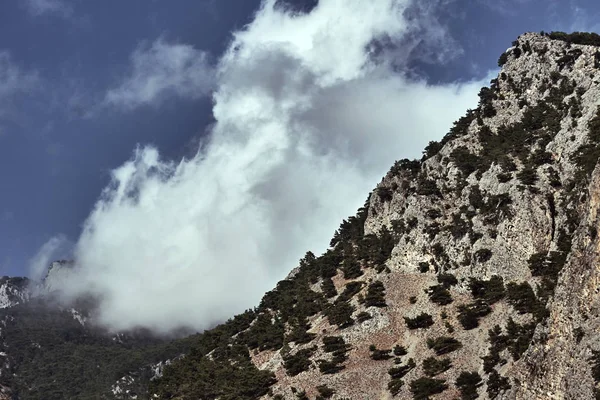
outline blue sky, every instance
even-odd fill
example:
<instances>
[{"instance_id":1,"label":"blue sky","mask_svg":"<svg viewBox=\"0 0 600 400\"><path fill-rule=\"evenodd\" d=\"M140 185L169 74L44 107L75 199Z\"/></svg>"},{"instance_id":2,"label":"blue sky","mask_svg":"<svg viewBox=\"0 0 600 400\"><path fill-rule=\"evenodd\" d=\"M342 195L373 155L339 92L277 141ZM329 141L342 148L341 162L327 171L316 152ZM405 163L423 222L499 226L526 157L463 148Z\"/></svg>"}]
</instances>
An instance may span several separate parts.
<instances>
[{"instance_id":1,"label":"blue sky","mask_svg":"<svg viewBox=\"0 0 600 400\"><path fill-rule=\"evenodd\" d=\"M231 32L241 30L253 17L260 4L259 0L139 0L117 1L18 0L0 4L0 274L26 275L29 261L43 244L56 235L64 235L72 244L77 241L83 224L110 178L110 172L130 159L137 145L153 144L165 159L177 160L195 154L197 139L205 135L213 121L212 80L211 70L232 39ZM522 31L593 30L600 11L600 5L592 1L474 0L444 0L418 3L407 11L416 19L421 19L428 39L419 44L419 29L415 30L410 55L405 57L404 73L432 84L444 84L484 78L495 67L498 57ZM147 87L148 74L170 71L171 66L184 77L153 89ZM183 70L155 57L166 57L172 54L196 65ZM436 20L439 38L427 24ZM312 1L297 1L309 8ZM443 41L443 45L432 45L431 40ZM139 93L144 88L151 91L144 96ZM441 138L445 131L434 134Z\"/></svg>"}]
</instances>

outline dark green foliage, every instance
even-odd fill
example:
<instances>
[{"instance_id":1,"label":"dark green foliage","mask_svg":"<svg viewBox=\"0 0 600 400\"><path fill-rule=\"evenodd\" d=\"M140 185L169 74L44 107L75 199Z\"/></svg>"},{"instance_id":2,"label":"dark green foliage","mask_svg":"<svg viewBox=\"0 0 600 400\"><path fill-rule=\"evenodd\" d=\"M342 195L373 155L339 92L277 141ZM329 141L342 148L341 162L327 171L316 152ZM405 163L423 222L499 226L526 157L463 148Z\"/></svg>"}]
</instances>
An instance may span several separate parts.
<instances>
[{"instance_id":1,"label":"dark green foliage","mask_svg":"<svg viewBox=\"0 0 600 400\"><path fill-rule=\"evenodd\" d=\"M400 391L404 384L404 382L400 379L392 379L388 384L388 389L393 396L397 395Z\"/></svg>"},{"instance_id":2,"label":"dark green foliage","mask_svg":"<svg viewBox=\"0 0 600 400\"><path fill-rule=\"evenodd\" d=\"M424 196L431 196L442 197L441 193L435 181L426 178L422 176L420 176L417 182L417 194Z\"/></svg>"},{"instance_id":3,"label":"dark green foliage","mask_svg":"<svg viewBox=\"0 0 600 400\"><path fill-rule=\"evenodd\" d=\"M359 261L353 258L346 258L341 268L344 275L344 278L348 280L353 279L360 277L363 273Z\"/></svg>"},{"instance_id":4,"label":"dark green foliage","mask_svg":"<svg viewBox=\"0 0 600 400\"><path fill-rule=\"evenodd\" d=\"M411 176L416 175L420 170L421 166L421 162L417 160L402 159L396 161L390 170L390 174L395 176L399 176L403 171L407 172Z\"/></svg>"},{"instance_id":5,"label":"dark green foliage","mask_svg":"<svg viewBox=\"0 0 600 400\"><path fill-rule=\"evenodd\" d=\"M482 379L480 375L476 372L462 372L459 376L456 381L456 385L459 389L461 393L461 399L466 400L476 400L478 397L478 389L482 384Z\"/></svg>"},{"instance_id":6,"label":"dark green foliage","mask_svg":"<svg viewBox=\"0 0 600 400\"><path fill-rule=\"evenodd\" d=\"M398 357L403 356L407 354L407 352L404 346L396 345L393 349L393 354Z\"/></svg>"},{"instance_id":7,"label":"dark green foliage","mask_svg":"<svg viewBox=\"0 0 600 400\"><path fill-rule=\"evenodd\" d=\"M413 395L413 399L420 400L425 400L429 399L432 395L441 393L447 389L448 387L445 380L423 377L410 382L410 390Z\"/></svg>"},{"instance_id":8,"label":"dark green foliage","mask_svg":"<svg viewBox=\"0 0 600 400\"><path fill-rule=\"evenodd\" d=\"M293 355L289 354L283 357L284 362L284 366L288 375L290 376L294 376L309 369L311 365L310 357L315 353L316 347L311 348L303 349L294 354Z\"/></svg>"},{"instance_id":9,"label":"dark green foliage","mask_svg":"<svg viewBox=\"0 0 600 400\"><path fill-rule=\"evenodd\" d=\"M489 195L481 206L481 212L484 218L484 223L488 224L497 225L505 218L511 217L512 213L510 207L512 200L508 193L504 193L497 195Z\"/></svg>"},{"instance_id":10,"label":"dark green foliage","mask_svg":"<svg viewBox=\"0 0 600 400\"><path fill-rule=\"evenodd\" d=\"M331 298L337 295L337 291L334 284L332 279L329 277L325 278L323 278L323 280L321 284L321 288L326 298Z\"/></svg>"},{"instance_id":11,"label":"dark green foliage","mask_svg":"<svg viewBox=\"0 0 600 400\"><path fill-rule=\"evenodd\" d=\"M471 229L471 224L463 219L460 214L452 214L452 221L448 228L454 239L460 239L466 235Z\"/></svg>"},{"instance_id":12,"label":"dark green foliage","mask_svg":"<svg viewBox=\"0 0 600 400\"><path fill-rule=\"evenodd\" d=\"M502 277L495 275L486 281L473 278L471 277L469 285L472 295L477 299L481 299L491 305L505 297L505 289Z\"/></svg>"},{"instance_id":13,"label":"dark green foliage","mask_svg":"<svg viewBox=\"0 0 600 400\"><path fill-rule=\"evenodd\" d=\"M498 60L498 66L501 67L508 61L508 54L507 52L503 52L500 56Z\"/></svg>"},{"instance_id":14,"label":"dark green foliage","mask_svg":"<svg viewBox=\"0 0 600 400\"><path fill-rule=\"evenodd\" d=\"M299 400L309 400L309 399L305 391L301 391L296 393L296 399Z\"/></svg>"},{"instance_id":15,"label":"dark green foliage","mask_svg":"<svg viewBox=\"0 0 600 400\"><path fill-rule=\"evenodd\" d=\"M488 331L489 336L490 348L488 355L482 357L483 361L484 372L489 373L494 372L494 367L500 363L505 363L506 360L500 360L500 353L507 348L509 342L509 338L502 334L502 330L498 324L494 328Z\"/></svg>"},{"instance_id":16,"label":"dark green foliage","mask_svg":"<svg viewBox=\"0 0 600 400\"><path fill-rule=\"evenodd\" d=\"M424 273L428 272L430 268L430 266L429 262L419 262L419 272Z\"/></svg>"},{"instance_id":17,"label":"dark green foliage","mask_svg":"<svg viewBox=\"0 0 600 400\"><path fill-rule=\"evenodd\" d=\"M365 283L364 281L351 281L353 282L348 282L345 286L344 290L339 296L336 300L336 302L344 302L348 301L358 293L363 287Z\"/></svg>"},{"instance_id":18,"label":"dark green foliage","mask_svg":"<svg viewBox=\"0 0 600 400\"><path fill-rule=\"evenodd\" d=\"M242 340L245 342L249 349L258 349L261 351L270 349L275 350L280 349L283 345L283 337L285 329L283 324L280 319L276 318L272 323L272 316L268 314L260 314L252 326L246 331L240 334L242 336Z\"/></svg>"},{"instance_id":19,"label":"dark green foliage","mask_svg":"<svg viewBox=\"0 0 600 400\"><path fill-rule=\"evenodd\" d=\"M445 358L441 359L437 359L433 357L429 357L423 361L423 371L428 377L433 377L442 373L446 371L451 368L452 364L449 358Z\"/></svg>"},{"instance_id":20,"label":"dark green foliage","mask_svg":"<svg viewBox=\"0 0 600 400\"><path fill-rule=\"evenodd\" d=\"M345 328L352 325L354 321L351 316L354 311L354 306L345 301L342 301L326 306L324 312L328 319L330 324L336 325L340 328Z\"/></svg>"},{"instance_id":21,"label":"dark green foliage","mask_svg":"<svg viewBox=\"0 0 600 400\"><path fill-rule=\"evenodd\" d=\"M404 317L406 324L409 329L421 329L421 328L425 329L430 327L434 323L431 315L426 313L422 313L414 318Z\"/></svg>"},{"instance_id":22,"label":"dark green foliage","mask_svg":"<svg viewBox=\"0 0 600 400\"><path fill-rule=\"evenodd\" d=\"M492 102L497 99L497 95L495 91L491 88L484 87L480 90L479 95L480 100L479 102L479 106L483 117L488 118L492 117L496 115L496 111L494 107Z\"/></svg>"},{"instance_id":23,"label":"dark green foliage","mask_svg":"<svg viewBox=\"0 0 600 400\"><path fill-rule=\"evenodd\" d=\"M462 173L463 177L468 177L472 173L476 171L480 165L480 158L476 155L470 152L469 149L464 146L460 146L454 149L450 155L450 159Z\"/></svg>"},{"instance_id":24,"label":"dark green foliage","mask_svg":"<svg viewBox=\"0 0 600 400\"><path fill-rule=\"evenodd\" d=\"M360 323L364 322L372 318L372 316L367 312L364 311L357 314L356 319L357 322Z\"/></svg>"},{"instance_id":25,"label":"dark green foliage","mask_svg":"<svg viewBox=\"0 0 600 400\"><path fill-rule=\"evenodd\" d=\"M483 317L491 313L491 309L489 305L485 301L481 300L477 300L467 305L462 305L458 307L459 314L458 315L458 319L461 324L465 330L473 329L479 326L479 318Z\"/></svg>"},{"instance_id":26,"label":"dark green foliage","mask_svg":"<svg viewBox=\"0 0 600 400\"><path fill-rule=\"evenodd\" d=\"M371 359L376 360L387 360L391 358L392 358L391 351L390 349L381 349L373 348L374 346L370 348L371 353L370 355Z\"/></svg>"},{"instance_id":27,"label":"dark green foliage","mask_svg":"<svg viewBox=\"0 0 600 400\"><path fill-rule=\"evenodd\" d=\"M469 109L465 115L458 120L454 122L453 126L450 130L444 137L441 142L442 146L452 140L465 135L468 133L468 129L471 124L477 117L475 110Z\"/></svg>"},{"instance_id":28,"label":"dark green foliage","mask_svg":"<svg viewBox=\"0 0 600 400\"><path fill-rule=\"evenodd\" d=\"M335 232L329 246L334 248L337 243L344 242L348 243L354 240L362 238L364 234L364 225L368 212L368 205L369 199L367 199L364 206L359 209L356 216L352 216L342 222L339 229Z\"/></svg>"},{"instance_id":29,"label":"dark green foliage","mask_svg":"<svg viewBox=\"0 0 600 400\"><path fill-rule=\"evenodd\" d=\"M449 291L445 286L441 285L436 285L431 287L427 290L429 297L430 301L439 305L446 305L452 303L453 299Z\"/></svg>"},{"instance_id":30,"label":"dark green foliage","mask_svg":"<svg viewBox=\"0 0 600 400\"><path fill-rule=\"evenodd\" d=\"M335 393L335 391L327 386L328 385L321 385L317 387L317 389L321 398L326 399L328 399L332 397Z\"/></svg>"},{"instance_id":31,"label":"dark green foliage","mask_svg":"<svg viewBox=\"0 0 600 400\"><path fill-rule=\"evenodd\" d=\"M339 336L325 336L323 339L323 351L332 355L331 361L318 360L320 373L329 374L335 373L344 369L343 363L348 359L348 351L350 351L350 345L345 342L343 337Z\"/></svg>"},{"instance_id":32,"label":"dark green foliage","mask_svg":"<svg viewBox=\"0 0 600 400\"><path fill-rule=\"evenodd\" d=\"M538 313L540 305L531 287L528 282L523 282L519 284L511 282L506 287L507 291L506 293L508 301L520 314L531 313Z\"/></svg>"},{"instance_id":33,"label":"dark green foliage","mask_svg":"<svg viewBox=\"0 0 600 400\"><path fill-rule=\"evenodd\" d=\"M381 186L377 188L376 192L379 198L382 202L388 202L392 200L393 196L393 192L391 188Z\"/></svg>"},{"instance_id":34,"label":"dark green foliage","mask_svg":"<svg viewBox=\"0 0 600 400\"><path fill-rule=\"evenodd\" d=\"M486 248L484 248L477 250L474 254L474 258L477 262L482 263L484 263L490 260L492 256L492 254L491 250Z\"/></svg>"},{"instance_id":35,"label":"dark green foliage","mask_svg":"<svg viewBox=\"0 0 600 400\"><path fill-rule=\"evenodd\" d=\"M535 323L525 324L521 325L516 323L512 318L510 318L506 327L508 342L509 343L508 348L514 360L520 359L521 355L526 351L530 344L537 324Z\"/></svg>"},{"instance_id":36,"label":"dark green foliage","mask_svg":"<svg viewBox=\"0 0 600 400\"><path fill-rule=\"evenodd\" d=\"M439 152L443 146L443 144L439 142L435 141L430 141L428 145L425 148L423 152L422 161L423 161L432 157L439 153Z\"/></svg>"},{"instance_id":37,"label":"dark green foliage","mask_svg":"<svg viewBox=\"0 0 600 400\"><path fill-rule=\"evenodd\" d=\"M457 340L451 337L442 336L435 339L430 339L432 338L427 339L428 348L433 349L438 356L452 352L457 350L461 348L462 344Z\"/></svg>"},{"instance_id":38,"label":"dark green foliage","mask_svg":"<svg viewBox=\"0 0 600 400\"><path fill-rule=\"evenodd\" d=\"M600 383L600 351L597 351L593 350L592 352L592 356L590 359L590 361L592 365L592 375L594 380L596 384Z\"/></svg>"},{"instance_id":39,"label":"dark green foliage","mask_svg":"<svg viewBox=\"0 0 600 400\"><path fill-rule=\"evenodd\" d=\"M412 304L416 304L417 302L417 297L415 296L411 296L409 299L409 303Z\"/></svg>"},{"instance_id":40,"label":"dark green foliage","mask_svg":"<svg viewBox=\"0 0 600 400\"><path fill-rule=\"evenodd\" d=\"M592 32L574 32L569 34L564 32L557 31L546 34L550 39L564 41L568 43L575 44L596 46L600 46L600 35Z\"/></svg>"},{"instance_id":41,"label":"dark green foliage","mask_svg":"<svg viewBox=\"0 0 600 400\"><path fill-rule=\"evenodd\" d=\"M522 184L527 185L534 185L538 179L537 172L534 168L530 167L526 167L519 172L517 173L517 177Z\"/></svg>"},{"instance_id":42,"label":"dark green foliage","mask_svg":"<svg viewBox=\"0 0 600 400\"><path fill-rule=\"evenodd\" d=\"M381 281L375 281L369 285L365 299L365 304L368 308L370 306L381 307L386 307L387 305L385 299L385 287Z\"/></svg>"},{"instance_id":43,"label":"dark green foliage","mask_svg":"<svg viewBox=\"0 0 600 400\"><path fill-rule=\"evenodd\" d=\"M285 342L293 342L297 344L304 344L308 343L313 340L316 335L312 333L306 332L310 329L310 325L307 321L306 318L299 321L295 321L291 324L292 328L290 333L285 337Z\"/></svg>"},{"instance_id":44,"label":"dark green foliage","mask_svg":"<svg viewBox=\"0 0 600 400\"><path fill-rule=\"evenodd\" d=\"M487 390L488 396L492 399L494 399L502 392L510 389L510 385L508 380L506 377L502 377L497 371L493 370L490 374L487 383Z\"/></svg>"},{"instance_id":45,"label":"dark green foliage","mask_svg":"<svg viewBox=\"0 0 600 400\"><path fill-rule=\"evenodd\" d=\"M319 369L322 374L334 374L346 368L342 365L347 359L347 352L351 349L350 345L346 344L343 338L339 336L325 336L323 339L324 348L323 349L326 353L330 353L332 356L332 360L318 360Z\"/></svg>"},{"instance_id":46,"label":"dark green foliage","mask_svg":"<svg viewBox=\"0 0 600 400\"><path fill-rule=\"evenodd\" d=\"M103 396L117 380L130 373L134 373L139 381L138 391L144 392L153 372L145 366L188 353L195 345L197 336L172 341L160 340L144 330L123 333L116 342L108 332L78 322L69 311L64 311L36 299L24 304L0 310L4 349L10 362L7 372L0 377L0 384L10 387L14 392L15 398L40 400L93 399ZM255 315L250 310L215 330L220 334L234 334L248 327ZM250 376L259 370L248 364L240 364L239 376ZM269 384L262 386L267 381L261 381L257 375L256 390L262 393L262 388L268 389ZM214 388L223 383L215 381ZM210 341L219 339L212 337Z\"/></svg>"},{"instance_id":47,"label":"dark green foliage","mask_svg":"<svg viewBox=\"0 0 600 400\"><path fill-rule=\"evenodd\" d=\"M458 281L454 275L450 273L442 273L437 276L437 279L440 284L445 287L448 288L457 284L458 284Z\"/></svg>"}]
</instances>

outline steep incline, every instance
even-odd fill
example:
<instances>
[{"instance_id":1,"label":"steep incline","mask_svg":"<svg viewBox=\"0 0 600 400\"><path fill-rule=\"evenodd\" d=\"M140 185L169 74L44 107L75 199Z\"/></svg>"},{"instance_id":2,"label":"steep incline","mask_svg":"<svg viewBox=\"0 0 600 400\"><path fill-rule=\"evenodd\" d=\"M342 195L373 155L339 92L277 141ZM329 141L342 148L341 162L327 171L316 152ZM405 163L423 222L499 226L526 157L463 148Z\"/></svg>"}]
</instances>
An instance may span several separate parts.
<instances>
[{"instance_id":1,"label":"steep incline","mask_svg":"<svg viewBox=\"0 0 600 400\"><path fill-rule=\"evenodd\" d=\"M399 160L388 173L356 216L342 223L325 254L317 258L309 252L294 273L265 296L260 306L201 336L193 353L165 368L163 377L151 383L154 398L293 399L465 398L593 398L600 375L597 238L600 171L591 175L600 154L600 55L597 35L524 34L500 57L501 73L480 94L480 105L460 119L441 142L430 142L421 161Z\"/></svg>"}]
</instances>

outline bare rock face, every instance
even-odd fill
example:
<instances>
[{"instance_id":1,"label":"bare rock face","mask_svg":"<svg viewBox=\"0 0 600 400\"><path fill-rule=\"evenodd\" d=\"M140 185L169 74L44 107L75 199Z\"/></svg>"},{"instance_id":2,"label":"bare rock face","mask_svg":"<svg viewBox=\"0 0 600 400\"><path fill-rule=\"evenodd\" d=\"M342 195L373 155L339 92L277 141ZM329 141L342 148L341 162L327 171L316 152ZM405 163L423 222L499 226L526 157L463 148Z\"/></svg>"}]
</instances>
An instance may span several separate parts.
<instances>
[{"instance_id":1,"label":"bare rock face","mask_svg":"<svg viewBox=\"0 0 600 400\"><path fill-rule=\"evenodd\" d=\"M503 68L488 88L481 89L479 106L459 120L441 142L432 142L425 150L423 160L398 160L372 193L363 209L340 225L327 252L318 258L309 253L289 277L267 294L255 312L245 314L249 324L229 322L221 331L234 333L227 345L208 345L204 353L172 363L156 383L154 395L168 393L178 399L204 395L202 390L189 391L183 372L204 362L230 369L242 362L227 352L229 348L248 349L251 363L259 371L272 373L272 379L251 395L237 394L238 398L289 399L390 399L394 398L477 399L592 399L600 395L600 240L598 236L600 197L600 167L594 169L600 156L600 50L579 37L528 33L520 36L500 59ZM178 389L171 382L182 382Z\"/></svg>"}]
</instances>

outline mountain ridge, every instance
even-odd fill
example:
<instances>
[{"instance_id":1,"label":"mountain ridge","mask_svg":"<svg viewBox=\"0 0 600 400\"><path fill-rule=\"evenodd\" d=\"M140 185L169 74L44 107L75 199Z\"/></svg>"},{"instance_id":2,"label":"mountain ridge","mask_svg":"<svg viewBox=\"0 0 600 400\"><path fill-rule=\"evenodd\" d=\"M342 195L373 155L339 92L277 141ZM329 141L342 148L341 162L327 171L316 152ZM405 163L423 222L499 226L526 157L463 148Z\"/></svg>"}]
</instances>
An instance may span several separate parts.
<instances>
[{"instance_id":1,"label":"mountain ridge","mask_svg":"<svg viewBox=\"0 0 600 400\"><path fill-rule=\"evenodd\" d=\"M594 34L553 32L549 34L525 33L499 59L500 72L489 86L481 89L479 105L459 119L440 142L429 142L421 160L399 160L382 179L357 214L343 221L324 254L317 256L309 251L294 270L271 291L266 293L259 305L206 332L173 342L173 350L140 359L119 371L100 398L213 399L389 399L396 398L475 399L507 399L598 398L600 394L600 312L600 272L598 268L600 183L600 36ZM21 391L18 398L61 398L60 385L55 385L51 396L41 391ZM35 357L43 356L43 349L32 351ZM16 380L0 381L10 387Z\"/></svg>"}]
</instances>

